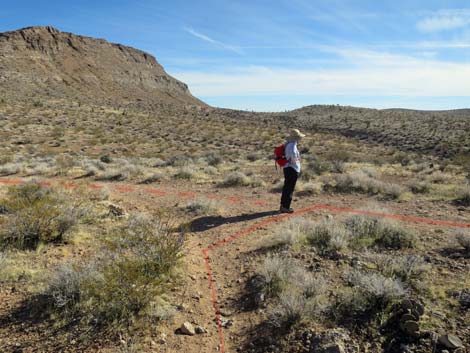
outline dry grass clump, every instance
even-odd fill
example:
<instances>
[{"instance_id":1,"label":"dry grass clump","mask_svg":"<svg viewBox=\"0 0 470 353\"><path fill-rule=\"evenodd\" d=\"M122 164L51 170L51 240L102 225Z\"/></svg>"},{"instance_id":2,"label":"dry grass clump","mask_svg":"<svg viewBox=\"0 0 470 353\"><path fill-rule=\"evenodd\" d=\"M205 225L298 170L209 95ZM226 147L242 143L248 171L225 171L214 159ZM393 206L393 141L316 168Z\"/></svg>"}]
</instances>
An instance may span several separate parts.
<instances>
[{"instance_id":1,"label":"dry grass clump","mask_svg":"<svg viewBox=\"0 0 470 353\"><path fill-rule=\"evenodd\" d=\"M3 206L7 214L6 220L0 230L0 247L12 247L20 249L35 249L41 243L54 242L61 241L66 233L71 230L80 217L80 212L79 207L75 205L62 194L56 192L49 188L41 186L32 182L15 187L10 188Z\"/></svg>"},{"instance_id":2,"label":"dry grass clump","mask_svg":"<svg viewBox=\"0 0 470 353\"><path fill-rule=\"evenodd\" d=\"M171 286L171 280L175 274L175 269L181 259L184 238L184 234L175 234L161 220L142 215L133 216L124 224L116 227L106 236L101 253L97 254L93 260L85 263L68 264L58 269L51 278L44 294L49 300L51 310L59 315L65 320L80 320L83 324L106 328L113 332L125 329L137 323L141 319L148 323L163 319L171 313L171 308L164 302L164 296Z\"/></svg>"}]
</instances>

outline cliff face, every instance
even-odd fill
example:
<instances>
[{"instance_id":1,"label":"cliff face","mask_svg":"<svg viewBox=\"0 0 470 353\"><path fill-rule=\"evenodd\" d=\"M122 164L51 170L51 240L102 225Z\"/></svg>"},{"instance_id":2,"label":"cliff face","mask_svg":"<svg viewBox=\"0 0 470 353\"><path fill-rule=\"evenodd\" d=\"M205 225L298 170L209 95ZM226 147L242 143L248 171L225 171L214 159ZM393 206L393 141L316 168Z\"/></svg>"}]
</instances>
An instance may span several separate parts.
<instances>
[{"instance_id":1,"label":"cliff face","mask_svg":"<svg viewBox=\"0 0 470 353\"><path fill-rule=\"evenodd\" d=\"M45 96L53 98L70 98L83 99L97 102L122 103L139 101L151 104L164 104L205 105L189 93L187 85L168 75L152 55L136 49L118 44L113 44L101 39L96 39L62 32L52 27L30 27L16 31L0 33L0 92L8 97L27 98L36 98Z\"/></svg>"}]
</instances>

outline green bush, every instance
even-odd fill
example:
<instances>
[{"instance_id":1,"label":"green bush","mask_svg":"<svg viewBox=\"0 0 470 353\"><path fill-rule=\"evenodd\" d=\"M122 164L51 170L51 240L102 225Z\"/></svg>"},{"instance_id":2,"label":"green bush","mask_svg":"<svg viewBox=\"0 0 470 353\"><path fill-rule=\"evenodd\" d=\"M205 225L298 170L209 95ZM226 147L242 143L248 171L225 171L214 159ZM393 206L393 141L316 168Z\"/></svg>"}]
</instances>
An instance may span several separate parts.
<instances>
[{"instance_id":1,"label":"green bush","mask_svg":"<svg viewBox=\"0 0 470 353\"><path fill-rule=\"evenodd\" d=\"M35 183L29 183L10 188L3 204L8 216L6 221L0 230L0 247L12 247L20 249L35 249L41 242L45 243L61 241L66 233L75 225L78 220L79 216L78 208L73 205L65 196L53 191L52 189L41 186Z\"/></svg>"}]
</instances>

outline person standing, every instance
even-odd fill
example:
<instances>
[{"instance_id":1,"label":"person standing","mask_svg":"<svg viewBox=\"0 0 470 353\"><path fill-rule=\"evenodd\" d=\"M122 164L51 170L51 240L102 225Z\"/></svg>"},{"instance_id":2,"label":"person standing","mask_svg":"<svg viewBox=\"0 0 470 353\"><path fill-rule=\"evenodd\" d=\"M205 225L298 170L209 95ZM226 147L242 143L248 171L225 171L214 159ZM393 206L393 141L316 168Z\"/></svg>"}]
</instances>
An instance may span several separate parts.
<instances>
[{"instance_id":1,"label":"person standing","mask_svg":"<svg viewBox=\"0 0 470 353\"><path fill-rule=\"evenodd\" d=\"M284 183L282 191L280 210L281 213L293 213L294 211L291 207L292 198L296 183L299 176L301 168L300 163L300 155L297 144L305 135L301 133L298 129L292 129L285 144L285 150L284 152L287 163L283 168L284 178Z\"/></svg>"}]
</instances>

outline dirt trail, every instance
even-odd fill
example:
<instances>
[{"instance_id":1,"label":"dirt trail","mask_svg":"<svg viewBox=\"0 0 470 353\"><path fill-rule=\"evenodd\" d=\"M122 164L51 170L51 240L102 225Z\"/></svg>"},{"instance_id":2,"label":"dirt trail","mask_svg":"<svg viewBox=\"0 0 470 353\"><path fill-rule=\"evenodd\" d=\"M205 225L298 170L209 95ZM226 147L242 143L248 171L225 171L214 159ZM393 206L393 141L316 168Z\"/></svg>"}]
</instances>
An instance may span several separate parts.
<instances>
[{"instance_id":1,"label":"dirt trail","mask_svg":"<svg viewBox=\"0 0 470 353\"><path fill-rule=\"evenodd\" d=\"M221 216L196 217L192 222L192 229L188 236L183 273L183 286L172 294L174 303L178 303L180 310L171 321L155 329L155 338L166 335L165 343L150 342L148 347L157 352L234 352L248 336L255 334L256 327L263 316L258 312L245 310L242 301L245 283L253 273L262 257L259 247L265 237L271 233L277 224L297 215L279 216L276 211L278 207L279 196L260 189L237 188L223 189L210 185L197 185L181 182L176 183L162 183L154 186L130 185L119 183L92 183L87 185L95 189L106 188L111 192L111 201L121 204L126 210L150 211L163 207L180 207L191 199L206 198L217 200L223 208ZM332 209L316 208L316 205L329 205L338 207L358 209L370 203L370 198L358 195L323 195L319 197L306 197L295 201L294 206L311 217L317 218L336 212ZM452 206L442 205L425 205L408 213L410 207L389 201L385 206L394 213L414 217L423 217L422 208L426 210L425 216L450 221L469 227L470 211L458 212ZM207 333L194 336L175 335L174 332L185 320L205 327ZM52 186L60 184L67 188L76 188L78 184L56 179L42 182ZM0 185L10 185L20 183L12 179L0 178ZM0 339L9 333L0 331ZM32 349L25 348L23 352L36 351Z\"/></svg>"}]
</instances>

